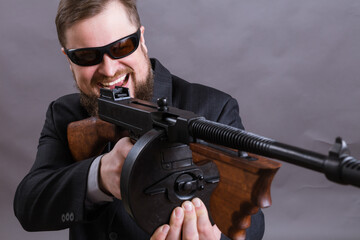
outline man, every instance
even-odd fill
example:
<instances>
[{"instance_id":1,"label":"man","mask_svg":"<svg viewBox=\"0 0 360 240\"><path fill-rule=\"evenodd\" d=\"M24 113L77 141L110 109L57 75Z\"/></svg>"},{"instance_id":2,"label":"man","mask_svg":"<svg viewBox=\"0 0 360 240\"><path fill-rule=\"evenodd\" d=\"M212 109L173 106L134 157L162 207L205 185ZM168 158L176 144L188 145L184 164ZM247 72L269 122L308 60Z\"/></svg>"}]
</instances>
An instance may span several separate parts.
<instances>
[{"instance_id":1,"label":"man","mask_svg":"<svg viewBox=\"0 0 360 240\"><path fill-rule=\"evenodd\" d=\"M66 55L80 94L67 95L51 103L47 112L46 119L40 138L36 160L29 173L20 184L15 195L14 205L15 213L24 228L29 231L56 230L70 228L70 239L150 239L148 235L140 229L125 211L121 201L120 180L123 163L132 146L130 139L126 137L119 140L109 152L103 155L78 162L74 162L68 147L66 128L69 123L97 114L97 99L100 88L113 88L117 86L129 87L130 96L147 100L154 100L160 97L167 97L170 105L195 112L211 120L242 128L236 101L228 95L213 89L195 84L191 84L173 75L155 59L149 59L144 37L145 28L141 25L134 0L61 0L56 19L57 30L63 53ZM220 239L220 232L216 225L211 225L205 205L196 197L191 201L185 201L182 206L174 209L169 223L159 227L154 233L151 239L178 239L182 238L201 239ZM263 216L260 211L252 220L252 227L248 230L247 237L254 239L261 239L263 234Z\"/></svg>"}]
</instances>

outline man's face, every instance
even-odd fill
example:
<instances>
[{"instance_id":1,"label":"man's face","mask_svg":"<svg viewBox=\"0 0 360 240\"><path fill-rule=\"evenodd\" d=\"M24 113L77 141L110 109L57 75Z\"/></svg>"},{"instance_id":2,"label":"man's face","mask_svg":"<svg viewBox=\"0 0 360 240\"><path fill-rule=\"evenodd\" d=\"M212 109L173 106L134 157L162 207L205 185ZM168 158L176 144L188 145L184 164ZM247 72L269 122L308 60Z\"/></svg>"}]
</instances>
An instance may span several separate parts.
<instances>
[{"instance_id":1,"label":"man's face","mask_svg":"<svg viewBox=\"0 0 360 240\"><path fill-rule=\"evenodd\" d=\"M147 55L147 49L143 35L145 27L141 27L141 34L139 46L135 52L121 59L112 59L109 55L105 54L101 63L93 66L80 66L75 64L69 60L71 69L73 73L77 86L81 92L88 97L95 98L99 97L100 87L112 88L119 86L128 87L130 91L130 95L133 97L145 98L138 95L145 90L141 86L149 86L148 81L152 81L152 74L149 59ZM66 30L65 34L66 38L66 49L72 49L104 46L126 36L134 33L138 30L130 21L124 8L121 4L116 1L111 1L101 13L91 18L82 20L76 23ZM146 91L151 90L153 89L146 89Z\"/></svg>"}]
</instances>

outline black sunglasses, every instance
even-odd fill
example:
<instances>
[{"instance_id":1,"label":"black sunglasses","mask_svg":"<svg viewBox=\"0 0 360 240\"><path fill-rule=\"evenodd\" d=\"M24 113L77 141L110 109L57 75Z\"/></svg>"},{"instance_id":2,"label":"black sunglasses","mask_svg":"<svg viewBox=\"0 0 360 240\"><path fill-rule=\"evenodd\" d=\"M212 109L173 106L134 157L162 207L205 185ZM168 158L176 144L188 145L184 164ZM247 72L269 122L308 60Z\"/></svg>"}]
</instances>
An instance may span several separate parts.
<instances>
[{"instance_id":1,"label":"black sunglasses","mask_svg":"<svg viewBox=\"0 0 360 240\"><path fill-rule=\"evenodd\" d=\"M132 34L118 40L105 46L99 47L86 48L72 49L65 49L65 52L71 61L76 64L80 66L91 66L96 65L102 62L104 53L107 53L111 58L115 59L119 59L127 56L134 52L138 48L140 37L140 27L136 32Z\"/></svg>"}]
</instances>

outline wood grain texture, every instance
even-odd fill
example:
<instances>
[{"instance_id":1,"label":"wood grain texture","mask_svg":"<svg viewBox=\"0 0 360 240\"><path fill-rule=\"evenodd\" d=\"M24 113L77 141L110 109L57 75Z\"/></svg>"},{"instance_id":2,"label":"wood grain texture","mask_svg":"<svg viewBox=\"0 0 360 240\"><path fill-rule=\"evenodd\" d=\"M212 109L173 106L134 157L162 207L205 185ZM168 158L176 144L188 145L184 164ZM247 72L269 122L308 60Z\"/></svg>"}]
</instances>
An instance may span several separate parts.
<instances>
[{"instance_id":1,"label":"wood grain texture","mask_svg":"<svg viewBox=\"0 0 360 240\"><path fill-rule=\"evenodd\" d=\"M190 145L193 155L193 159L194 163L199 164L204 161L214 161L218 168L220 175L220 181L217 187L211 196L210 203L210 210L212 218L222 232L232 239L245 239L246 229L250 227L251 223L251 215L256 213L261 208L265 208L271 206L271 198L270 191L272 179L279 168L281 164L275 161L256 155L251 154L250 157L257 160L251 160L236 156L235 152L233 154L218 150L211 147L196 143Z\"/></svg>"}]
</instances>

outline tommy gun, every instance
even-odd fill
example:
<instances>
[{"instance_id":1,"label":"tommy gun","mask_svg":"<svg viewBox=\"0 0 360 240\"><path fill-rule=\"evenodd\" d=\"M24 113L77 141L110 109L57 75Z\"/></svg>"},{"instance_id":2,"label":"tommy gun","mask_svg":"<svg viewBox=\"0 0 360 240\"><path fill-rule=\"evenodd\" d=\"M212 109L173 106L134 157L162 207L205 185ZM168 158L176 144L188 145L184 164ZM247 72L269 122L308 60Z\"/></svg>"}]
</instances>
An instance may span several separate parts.
<instances>
[{"instance_id":1,"label":"tommy gun","mask_svg":"<svg viewBox=\"0 0 360 240\"><path fill-rule=\"evenodd\" d=\"M125 129L136 142L125 160L121 176L121 190L122 200L127 211L142 229L150 234L159 226L169 221L172 210L186 200L199 197L208 208L211 219L225 235L233 239L245 239L246 229L251 225L251 216L261 208L269 207L271 203L270 190L272 179L282 164L264 157L281 160L316 171L324 173L329 180L342 184L349 184L360 187L360 161L351 156L345 142L338 137L328 156L281 143L246 131L208 120L191 112L167 106L166 99L159 99L157 104L128 97L128 89L117 87L113 90L101 89L98 101L99 111L99 118L91 118L68 124L69 146L74 159L78 161L101 154L108 142L115 142L124 135Z\"/></svg>"}]
</instances>

